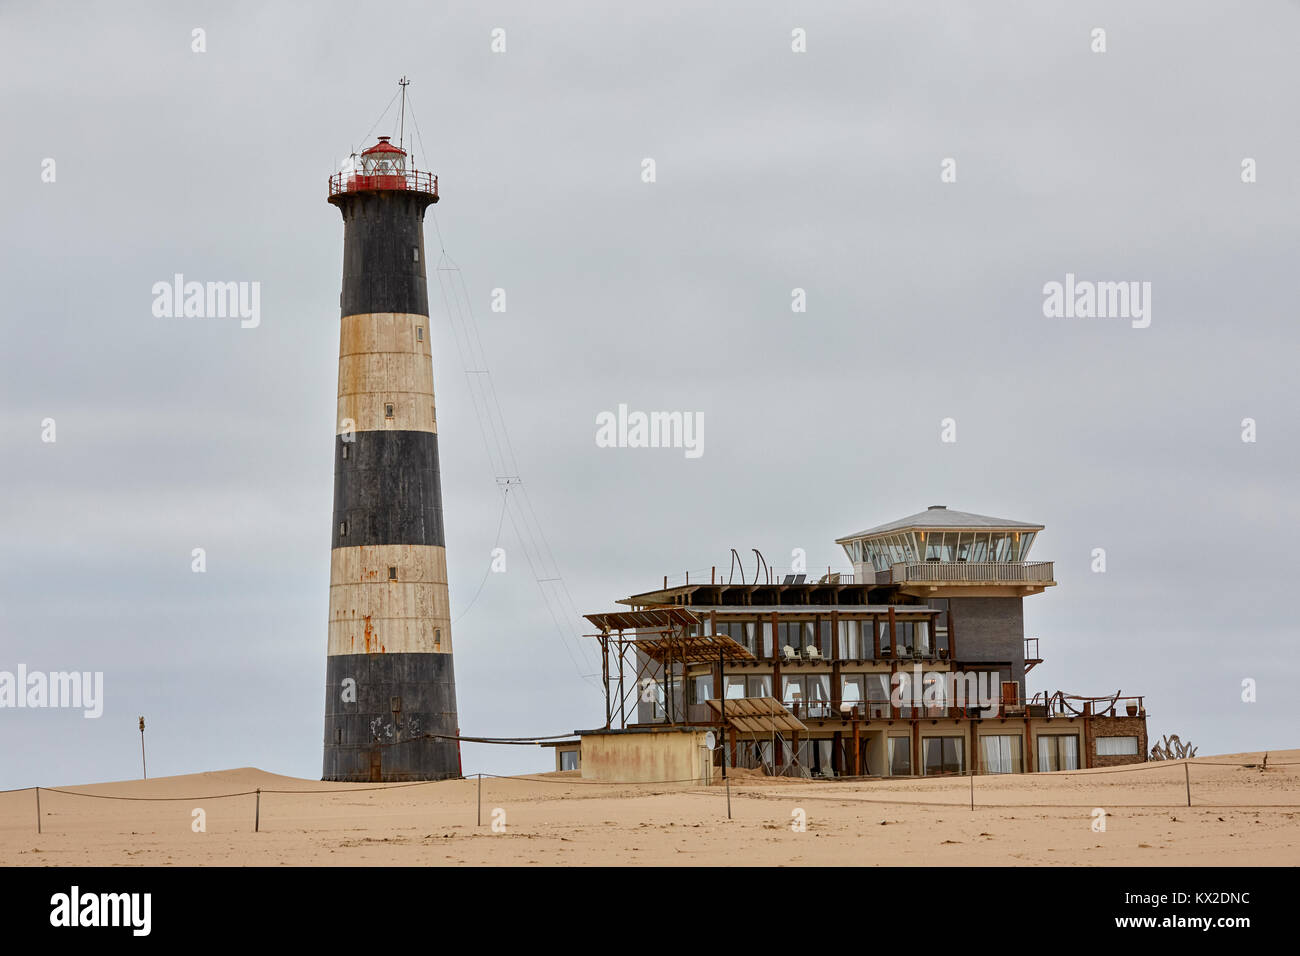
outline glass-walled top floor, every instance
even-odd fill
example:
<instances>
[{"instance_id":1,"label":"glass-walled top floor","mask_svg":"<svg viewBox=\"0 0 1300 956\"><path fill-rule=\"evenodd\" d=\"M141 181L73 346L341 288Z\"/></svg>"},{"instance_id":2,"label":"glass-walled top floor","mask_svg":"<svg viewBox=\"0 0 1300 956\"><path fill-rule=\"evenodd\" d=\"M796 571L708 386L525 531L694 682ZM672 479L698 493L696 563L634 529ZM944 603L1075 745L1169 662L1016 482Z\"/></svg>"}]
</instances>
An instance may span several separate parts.
<instances>
[{"instance_id":1,"label":"glass-walled top floor","mask_svg":"<svg viewBox=\"0 0 1300 956\"><path fill-rule=\"evenodd\" d=\"M877 571L888 570L893 563L918 563L924 561L947 562L1009 563L1026 561L1037 531L963 530L917 530L894 532L846 542L844 546L852 562L869 564Z\"/></svg>"}]
</instances>

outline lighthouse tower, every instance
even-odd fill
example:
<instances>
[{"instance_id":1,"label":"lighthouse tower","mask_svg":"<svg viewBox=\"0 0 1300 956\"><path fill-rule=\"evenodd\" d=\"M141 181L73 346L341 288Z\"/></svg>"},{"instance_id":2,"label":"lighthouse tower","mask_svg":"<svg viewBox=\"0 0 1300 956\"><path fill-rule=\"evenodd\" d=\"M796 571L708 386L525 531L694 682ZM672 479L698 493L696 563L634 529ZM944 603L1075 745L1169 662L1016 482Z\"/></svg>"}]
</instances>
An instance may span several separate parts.
<instances>
[{"instance_id":1,"label":"lighthouse tower","mask_svg":"<svg viewBox=\"0 0 1300 956\"><path fill-rule=\"evenodd\" d=\"M426 208L439 200L437 177L408 167L407 153L384 137L361 154L359 168L331 177L328 201L342 212L344 235L326 688L323 779L338 781L399 781L436 779L460 776L457 720L429 324L423 221Z\"/></svg>"}]
</instances>

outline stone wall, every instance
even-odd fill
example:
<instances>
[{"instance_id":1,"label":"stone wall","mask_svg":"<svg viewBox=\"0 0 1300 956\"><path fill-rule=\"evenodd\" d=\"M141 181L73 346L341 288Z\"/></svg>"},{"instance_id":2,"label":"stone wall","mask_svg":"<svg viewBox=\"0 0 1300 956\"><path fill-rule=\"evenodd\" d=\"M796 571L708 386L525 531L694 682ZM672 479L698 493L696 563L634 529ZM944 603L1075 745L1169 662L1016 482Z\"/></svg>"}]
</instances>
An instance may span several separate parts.
<instances>
[{"instance_id":1,"label":"stone wall","mask_svg":"<svg viewBox=\"0 0 1300 956\"><path fill-rule=\"evenodd\" d=\"M1129 717L1092 717L1089 750L1089 766L1094 767L1105 767L1125 765L1145 762L1148 758L1149 748L1145 716ZM1134 755L1117 755L1097 756L1097 738L1104 736L1136 736L1138 740L1138 753Z\"/></svg>"}]
</instances>

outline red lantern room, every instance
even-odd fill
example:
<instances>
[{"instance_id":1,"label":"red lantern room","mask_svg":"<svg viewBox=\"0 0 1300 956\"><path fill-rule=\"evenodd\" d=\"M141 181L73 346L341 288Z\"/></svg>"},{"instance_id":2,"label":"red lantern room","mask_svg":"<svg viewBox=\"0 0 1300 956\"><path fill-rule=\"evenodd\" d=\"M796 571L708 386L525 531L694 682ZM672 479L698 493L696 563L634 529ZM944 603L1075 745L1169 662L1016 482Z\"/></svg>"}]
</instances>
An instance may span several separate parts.
<instances>
[{"instance_id":1,"label":"red lantern room","mask_svg":"<svg viewBox=\"0 0 1300 956\"><path fill-rule=\"evenodd\" d=\"M406 151L390 142L391 136L380 136L376 144L361 152L359 169L355 166L330 178L329 194L331 198L343 193L379 191L406 191L423 193L430 196L433 203L438 201L438 178L431 173L408 168Z\"/></svg>"},{"instance_id":2,"label":"red lantern room","mask_svg":"<svg viewBox=\"0 0 1300 956\"><path fill-rule=\"evenodd\" d=\"M391 144L389 136L380 136L376 145L367 149L361 154L362 174L368 176L390 177L403 176L405 172L406 154L404 150Z\"/></svg>"}]
</instances>

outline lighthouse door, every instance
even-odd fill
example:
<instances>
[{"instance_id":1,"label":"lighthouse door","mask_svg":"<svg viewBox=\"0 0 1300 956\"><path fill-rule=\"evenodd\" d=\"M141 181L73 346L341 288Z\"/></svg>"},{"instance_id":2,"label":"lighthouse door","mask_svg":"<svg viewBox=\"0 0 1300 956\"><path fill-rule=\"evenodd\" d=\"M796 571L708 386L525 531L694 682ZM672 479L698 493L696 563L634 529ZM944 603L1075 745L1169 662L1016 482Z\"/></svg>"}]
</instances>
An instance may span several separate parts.
<instances>
[{"instance_id":1,"label":"lighthouse door","mask_svg":"<svg viewBox=\"0 0 1300 956\"><path fill-rule=\"evenodd\" d=\"M382 773L381 770L381 764L382 756L380 751L372 751L369 756L370 760L369 773L369 778L371 782L381 782Z\"/></svg>"}]
</instances>

